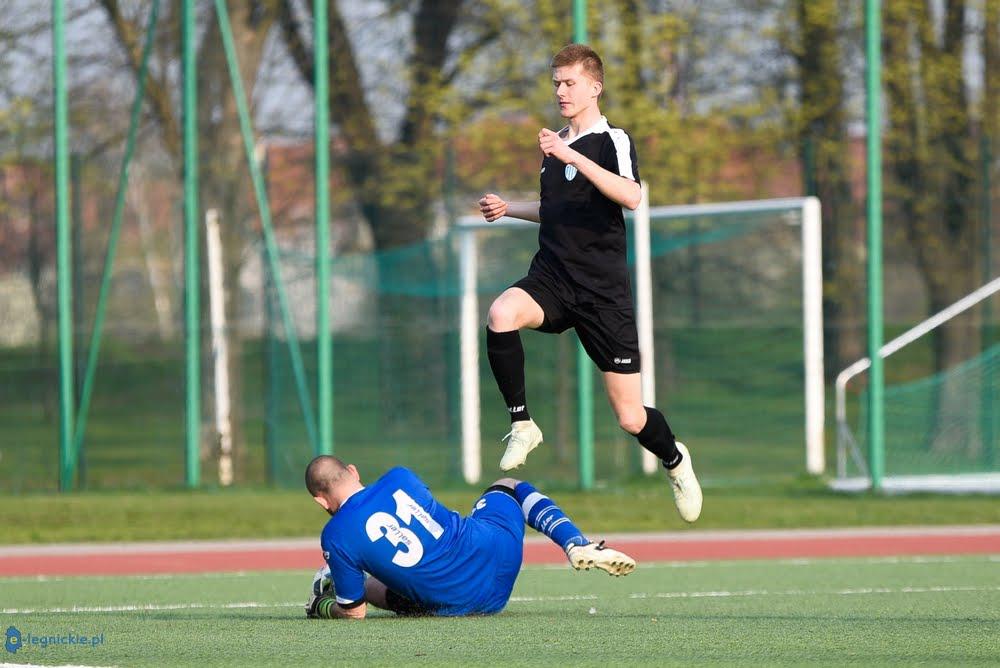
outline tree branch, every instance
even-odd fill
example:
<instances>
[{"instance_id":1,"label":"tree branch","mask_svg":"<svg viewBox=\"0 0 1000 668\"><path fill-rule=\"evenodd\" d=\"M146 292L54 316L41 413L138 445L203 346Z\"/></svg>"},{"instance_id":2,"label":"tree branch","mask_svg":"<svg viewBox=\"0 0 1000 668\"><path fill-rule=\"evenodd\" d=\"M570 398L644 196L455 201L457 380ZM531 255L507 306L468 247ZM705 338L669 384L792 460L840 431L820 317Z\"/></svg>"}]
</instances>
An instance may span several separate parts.
<instances>
[{"instance_id":1,"label":"tree branch","mask_svg":"<svg viewBox=\"0 0 1000 668\"><path fill-rule=\"evenodd\" d=\"M285 45L303 79L312 87L315 78L314 61L311 51L302 38L302 28L292 6L291 0L283 0L279 7L279 20Z\"/></svg>"},{"instance_id":2,"label":"tree branch","mask_svg":"<svg viewBox=\"0 0 1000 668\"><path fill-rule=\"evenodd\" d=\"M154 116L161 128L164 146L176 162L180 160L181 152L178 121L174 111L169 92L160 79L147 72L146 95ZM143 32L135 23L127 19L122 13L118 0L100 0L110 19L116 35L136 78L141 64L142 44L139 37Z\"/></svg>"},{"instance_id":3,"label":"tree branch","mask_svg":"<svg viewBox=\"0 0 1000 668\"><path fill-rule=\"evenodd\" d=\"M422 0L414 20L415 51L413 58L413 74L409 102L400 133L401 142L411 146L426 136L429 130L429 120L431 116L428 101L429 91L440 78L447 53L447 43L457 21L461 5L458 1L441 3L434 0Z\"/></svg>"}]
</instances>

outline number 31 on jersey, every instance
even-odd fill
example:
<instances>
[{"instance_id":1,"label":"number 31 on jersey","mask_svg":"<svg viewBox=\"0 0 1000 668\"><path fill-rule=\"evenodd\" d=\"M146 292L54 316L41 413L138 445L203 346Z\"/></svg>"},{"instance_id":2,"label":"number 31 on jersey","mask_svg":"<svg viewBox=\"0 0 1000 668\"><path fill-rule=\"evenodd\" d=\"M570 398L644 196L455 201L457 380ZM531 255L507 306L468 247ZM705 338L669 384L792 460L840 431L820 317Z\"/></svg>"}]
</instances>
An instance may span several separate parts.
<instances>
[{"instance_id":1,"label":"number 31 on jersey","mask_svg":"<svg viewBox=\"0 0 1000 668\"><path fill-rule=\"evenodd\" d=\"M384 512L373 513L366 522L366 531L370 540L374 542L384 538L398 548L391 561L401 567L411 567L417 564L423 556L424 548L416 534L404 525L410 526L414 519L428 531L435 540L439 539L443 533L443 529L424 508L419 505L401 488L392 493L396 504L395 515Z\"/></svg>"}]
</instances>

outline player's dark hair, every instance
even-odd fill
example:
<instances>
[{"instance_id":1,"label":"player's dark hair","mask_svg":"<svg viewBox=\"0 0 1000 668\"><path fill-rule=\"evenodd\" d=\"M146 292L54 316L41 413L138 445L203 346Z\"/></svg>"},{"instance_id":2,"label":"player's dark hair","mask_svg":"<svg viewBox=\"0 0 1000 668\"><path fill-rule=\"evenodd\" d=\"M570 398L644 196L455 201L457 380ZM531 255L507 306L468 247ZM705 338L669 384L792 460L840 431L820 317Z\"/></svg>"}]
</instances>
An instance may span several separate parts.
<instances>
[{"instance_id":1,"label":"player's dark hair","mask_svg":"<svg viewBox=\"0 0 1000 668\"><path fill-rule=\"evenodd\" d=\"M314 497L329 490L343 475L346 470L346 466L343 461L336 457L328 455L321 455L314 458L308 465L305 472L305 485L310 494Z\"/></svg>"},{"instance_id":2,"label":"player's dark hair","mask_svg":"<svg viewBox=\"0 0 1000 668\"><path fill-rule=\"evenodd\" d=\"M553 58L551 62L551 68L565 67L579 63L583 65L583 70L590 78L603 84L604 80L604 69L602 60L592 48L586 45L573 43L563 47Z\"/></svg>"}]
</instances>

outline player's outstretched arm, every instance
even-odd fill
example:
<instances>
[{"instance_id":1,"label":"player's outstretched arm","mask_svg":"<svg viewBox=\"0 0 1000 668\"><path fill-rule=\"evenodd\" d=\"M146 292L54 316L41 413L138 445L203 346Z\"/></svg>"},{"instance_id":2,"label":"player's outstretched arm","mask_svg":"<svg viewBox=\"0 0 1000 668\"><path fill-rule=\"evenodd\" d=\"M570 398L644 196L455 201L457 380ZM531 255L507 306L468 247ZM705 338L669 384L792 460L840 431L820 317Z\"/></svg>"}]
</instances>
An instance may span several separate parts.
<instances>
[{"instance_id":1,"label":"player's outstretched arm","mask_svg":"<svg viewBox=\"0 0 1000 668\"><path fill-rule=\"evenodd\" d=\"M539 211L540 201L526 202L507 202L493 193L487 193L478 202L482 214L487 222L493 222L504 216L508 216L532 222L539 223L540 219Z\"/></svg>"},{"instance_id":2,"label":"player's outstretched arm","mask_svg":"<svg viewBox=\"0 0 1000 668\"><path fill-rule=\"evenodd\" d=\"M602 167L573 149L562 140L557 133L543 128L539 133L539 147L545 155L554 157L566 164L572 165L604 195L621 206L634 211L641 201L641 187L637 182Z\"/></svg>"}]
</instances>

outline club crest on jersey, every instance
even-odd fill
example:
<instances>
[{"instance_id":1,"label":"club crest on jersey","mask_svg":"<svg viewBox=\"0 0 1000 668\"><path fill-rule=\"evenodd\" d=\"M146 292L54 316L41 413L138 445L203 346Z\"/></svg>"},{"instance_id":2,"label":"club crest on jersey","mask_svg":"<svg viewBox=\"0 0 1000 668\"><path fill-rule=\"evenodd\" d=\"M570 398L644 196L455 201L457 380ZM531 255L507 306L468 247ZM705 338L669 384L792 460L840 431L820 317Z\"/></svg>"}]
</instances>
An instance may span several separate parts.
<instances>
[{"instance_id":1,"label":"club crest on jersey","mask_svg":"<svg viewBox=\"0 0 1000 668\"><path fill-rule=\"evenodd\" d=\"M570 181L574 179L578 171L575 165L567 164L564 172L566 180Z\"/></svg>"}]
</instances>

